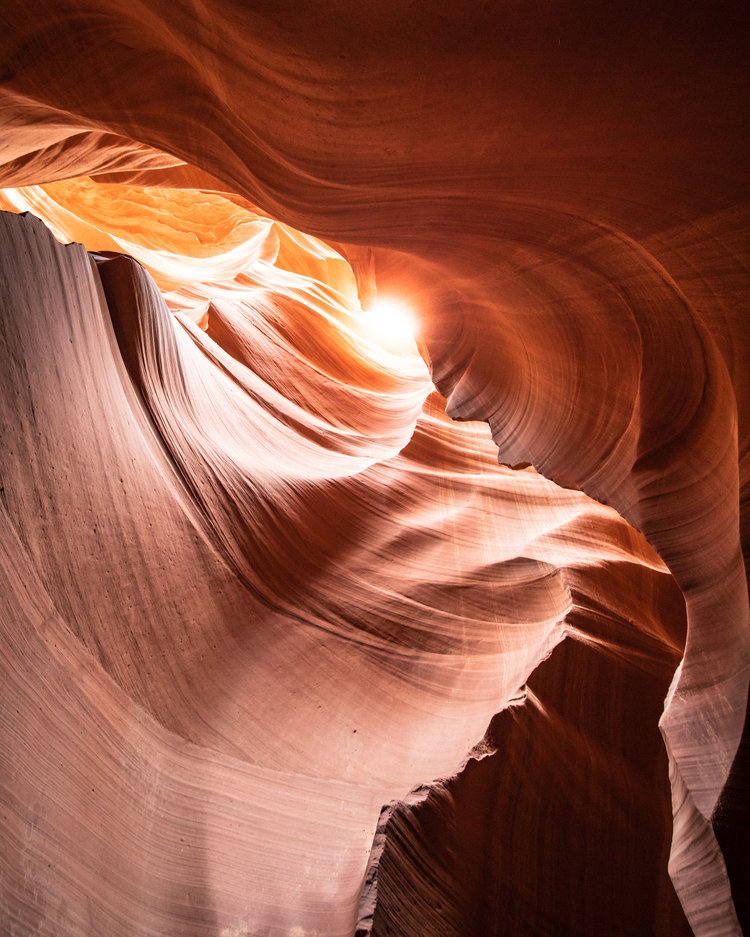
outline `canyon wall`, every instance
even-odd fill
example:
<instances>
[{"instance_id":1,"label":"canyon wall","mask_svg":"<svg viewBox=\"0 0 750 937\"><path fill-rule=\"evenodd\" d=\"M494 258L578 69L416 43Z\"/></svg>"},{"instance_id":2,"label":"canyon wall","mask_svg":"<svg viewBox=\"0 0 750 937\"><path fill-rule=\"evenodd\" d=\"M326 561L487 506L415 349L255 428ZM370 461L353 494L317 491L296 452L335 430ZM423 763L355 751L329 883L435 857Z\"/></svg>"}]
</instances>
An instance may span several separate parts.
<instances>
[{"instance_id":1,"label":"canyon wall","mask_svg":"<svg viewBox=\"0 0 750 937\"><path fill-rule=\"evenodd\" d=\"M748 609L748 302L747 11L742 4L512 5L144 3L12 1L0 11L0 527L3 613L0 914L7 934L220 935L224 937L374 935L739 935L748 925L746 702L750 661ZM418 322L416 344L378 332L376 295L408 302Z\"/></svg>"}]
</instances>

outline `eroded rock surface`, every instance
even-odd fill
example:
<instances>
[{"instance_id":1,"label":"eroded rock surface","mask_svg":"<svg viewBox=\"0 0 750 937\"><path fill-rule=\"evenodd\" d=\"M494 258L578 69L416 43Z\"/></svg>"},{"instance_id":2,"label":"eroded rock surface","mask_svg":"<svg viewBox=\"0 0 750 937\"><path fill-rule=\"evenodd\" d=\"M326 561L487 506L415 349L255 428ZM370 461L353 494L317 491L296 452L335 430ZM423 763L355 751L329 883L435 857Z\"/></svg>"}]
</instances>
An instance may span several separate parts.
<instances>
[{"instance_id":1,"label":"eroded rock surface","mask_svg":"<svg viewBox=\"0 0 750 937\"><path fill-rule=\"evenodd\" d=\"M747 12L739 5L634 5L537 9L326 5L247 9L228 4L9 3L1 12L0 283L0 569L3 573L1 911L7 933L142 935L512 935L738 935L747 915L747 745L742 743L749 667L747 572L748 397L748 179L744 136ZM418 344L384 338L375 329L375 292L408 300L419 320Z\"/></svg>"}]
</instances>

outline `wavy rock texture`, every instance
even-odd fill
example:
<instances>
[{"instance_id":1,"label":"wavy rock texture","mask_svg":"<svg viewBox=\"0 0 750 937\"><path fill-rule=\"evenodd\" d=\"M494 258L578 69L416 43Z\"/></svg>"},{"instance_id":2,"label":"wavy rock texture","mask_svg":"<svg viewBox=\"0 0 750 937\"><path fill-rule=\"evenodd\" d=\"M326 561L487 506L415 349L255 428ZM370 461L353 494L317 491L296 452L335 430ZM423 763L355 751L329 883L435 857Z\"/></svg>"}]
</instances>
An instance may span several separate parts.
<instances>
[{"instance_id":1,"label":"wavy rock texture","mask_svg":"<svg viewBox=\"0 0 750 937\"><path fill-rule=\"evenodd\" d=\"M747 924L748 756L743 734L750 658L746 564L748 533L748 177L745 144L747 11L738 4L550 6L287 4L61 2L11 0L0 13L0 208L0 506L3 630L0 912L7 934L220 935L224 937L374 935L738 935ZM405 298L419 317L418 346L379 334L374 294Z\"/></svg>"}]
</instances>

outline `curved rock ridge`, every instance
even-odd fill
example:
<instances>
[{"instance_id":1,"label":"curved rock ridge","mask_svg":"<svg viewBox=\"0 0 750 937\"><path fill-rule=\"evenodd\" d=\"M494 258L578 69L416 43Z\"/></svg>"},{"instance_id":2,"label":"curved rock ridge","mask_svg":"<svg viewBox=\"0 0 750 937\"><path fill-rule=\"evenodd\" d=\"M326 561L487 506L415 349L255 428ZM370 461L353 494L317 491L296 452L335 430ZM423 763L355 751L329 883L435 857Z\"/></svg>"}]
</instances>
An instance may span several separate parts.
<instances>
[{"instance_id":1,"label":"curved rock ridge","mask_svg":"<svg viewBox=\"0 0 750 937\"><path fill-rule=\"evenodd\" d=\"M364 13L347 4L242 9L220 0L203 5L13 2L1 14L2 207L40 214L66 247L31 216L2 215L2 479L5 665L2 908L8 930L20 933L352 934L656 934L737 935L746 924L747 747L742 741L750 663L747 580L748 184L744 154L747 11L740 6L615 4L593 17L581 5L539 10L383 5ZM407 300L419 318L418 348L374 337L375 293ZM379 809L396 798L369 862L363 905L356 908ZM422 801L403 801L410 789L438 779Z\"/></svg>"}]
</instances>

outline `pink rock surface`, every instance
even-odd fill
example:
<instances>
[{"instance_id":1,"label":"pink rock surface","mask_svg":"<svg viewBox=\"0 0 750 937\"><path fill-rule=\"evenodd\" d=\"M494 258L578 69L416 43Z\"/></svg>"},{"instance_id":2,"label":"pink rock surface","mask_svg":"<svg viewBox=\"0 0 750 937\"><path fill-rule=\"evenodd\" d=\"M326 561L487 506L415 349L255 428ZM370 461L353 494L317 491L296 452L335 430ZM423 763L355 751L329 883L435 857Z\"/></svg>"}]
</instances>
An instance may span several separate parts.
<instances>
[{"instance_id":1,"label":"pink rock surface","mask_svg":"<svg viewBox=\"0 0 750 937\"><path fill-rule=\"evenodd\" d=\"M293 936L353 935L738 935L747 919L747 754L742 742L750 658L746 569L748 452L748 181L743 124L746 107L746 11L698 5L518 8L333 4L249 9L218 0L202 5L9 2L0 15L0 208L0 235L0 542L2 657L0 914L7 934ZM376 291L408 300L419 320L419 348L378 338L366 308Z\"/></svg>"}]
</instances>

